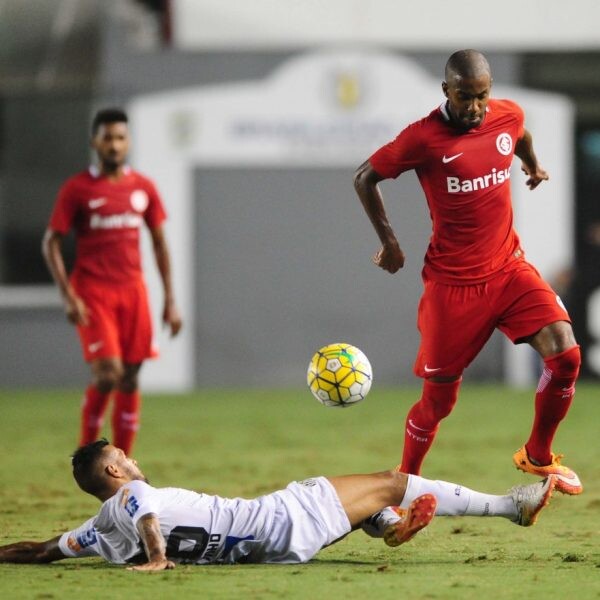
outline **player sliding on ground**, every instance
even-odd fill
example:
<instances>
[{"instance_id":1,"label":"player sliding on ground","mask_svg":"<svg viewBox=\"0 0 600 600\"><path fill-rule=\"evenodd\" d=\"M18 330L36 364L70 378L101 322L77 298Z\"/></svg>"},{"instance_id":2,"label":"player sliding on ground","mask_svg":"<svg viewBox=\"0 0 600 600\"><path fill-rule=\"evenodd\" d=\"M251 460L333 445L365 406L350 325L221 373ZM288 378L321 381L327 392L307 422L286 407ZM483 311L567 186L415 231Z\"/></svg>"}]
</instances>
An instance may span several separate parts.
<instances>
[{"instance_id":1,"label":"player sliding on ground","mask_svg":"<svg viewBox=\"0 0 600 600\"><path fill-rule=\"evenodd\" d=\"M361 526L370 536L383 537L388 546L397 546L409 540L435 516L500 516L522 526L533 526L541 509L548 503L556 482L556 476L550 476L541 482L512 488L505 496L484 494L453 483L434 481L394 471L327 478L319 477L291 483L285 489L254 499L228 499L177 488L155 488L150 485L135 461L104 439L78 449L72 459L74 477L81 489L103 502L98 514L77 528L44 542L23 541L0 547L0 562L45 563L67 558L100 556L114 564L130 563L133 570L154 571L174 568L176 562L197 564L218 563L299 563L308 561L321 549ZM399 506L407 512L402 519L390 509L390 504Z\"/></svg>"}]
</instances>

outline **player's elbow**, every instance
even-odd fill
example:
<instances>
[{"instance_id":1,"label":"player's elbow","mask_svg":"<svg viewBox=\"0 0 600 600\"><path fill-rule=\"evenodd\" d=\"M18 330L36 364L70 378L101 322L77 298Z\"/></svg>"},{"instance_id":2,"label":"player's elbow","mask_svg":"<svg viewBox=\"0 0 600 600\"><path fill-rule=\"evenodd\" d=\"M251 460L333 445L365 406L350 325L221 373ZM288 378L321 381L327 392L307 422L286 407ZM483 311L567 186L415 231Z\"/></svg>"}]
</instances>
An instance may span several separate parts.
<instances>
[{"instance_id":1,"label":"player's elbow","mask_svg":"<svg viewBox=\"0 0 600 600\"><path fill-rule=\"evenodd\" d=\"M65 558L65 556L59 548L59 542L60 536L59 536L38 544L37 549L34 549L35 560L32 562L43 563L48 563L60 560Z\"/></svg>"},{"instance_id":2,"label":"player's elbow","mask_svg":"<svg viewBox=\"0 0 600 600\"><path fill-rule=\"evenodd\" d=\"M367 169L363 163L355 172L353 180L354 187L356 192L360 195L368 186L368 173Z\"/></svg>"},{"instance_id":3,"label":"player's elbow","mask_svg":"<svg viewBox=\"0 0 600 600\"><path fill-rule=\"evenodd\" d=\"M357 168L354 174L353 181L354 187L357 192L360 189L364 186L365 172L364 164Z\"/></svg>"},{"instance_id":4,"label":"player's elbow","mask_svg":"<svg viewBox=\"0 0 600 600\"><path fill-rule=\"evenodd\" d=\"M52 253L52 249L53 245L59 243L59 239L56 233L49 229L46 230L42 239L41 246L41 252L44 259L49 262Z\"/></svg>"},{"instance_id":5,"label":"player's elbow","mask_svg":"<svg viewBox=\"0 0 600 600\"><path fill-rule=\"evenodd\" d=\"M41 244L41 253L43 257L47 260L49 255L49 231L46 231L42 239Z\"/></svg>"},{"instance_id":6,"label":"player's elbow","mask_svg":"<svg viewBox=\"0 0 600 600\"><path fill-rule=\"evenodd\" d=\"M356 169L353 180L355 189L359 195L362 192L370 188L374 188L381 179L382 179L371 166L368 160L367 160Z\"/></svg>"}]
</instances>

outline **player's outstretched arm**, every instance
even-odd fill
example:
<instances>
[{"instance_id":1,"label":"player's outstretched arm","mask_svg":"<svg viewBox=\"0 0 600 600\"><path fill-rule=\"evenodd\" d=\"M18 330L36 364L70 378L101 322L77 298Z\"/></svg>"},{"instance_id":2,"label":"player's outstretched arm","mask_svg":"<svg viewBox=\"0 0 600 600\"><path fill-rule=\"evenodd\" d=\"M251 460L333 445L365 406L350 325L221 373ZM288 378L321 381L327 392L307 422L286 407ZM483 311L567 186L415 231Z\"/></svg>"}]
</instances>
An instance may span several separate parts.
<instances>
[{"instance_id":1,"label":"player's outstretched arm","mask_svg":"<svg viewBox=\"0 0 600 600\"><path fill-rule=\"evenodd\" d=\"M405 257L387 217L382 196L377 184L384 179L372 167L368 159L356 170L354 178L354 187L369 218L382 244L382 248L373 256L373 261L376 265L389 272L394 273L404 266Z\"/></svg>"},{"instance_id":2,"label":"player's outstretched arm","mask_svg":"<svg viewBox=\"0 0 600 600\"><path fill-rule=\"evenodd\" d=\"M160 528L160 523L158 517L154 514L150 513L141 517L138 521L136 526L144 547L148 562L128 568L128 570L141 571L159 571L176 568L174 563L166 558L166 544Z\"/></svg>"},{"instance_id":3,"label":"player's outstretched arm","mask_svg":"<svg viewBox=\"0 0 600 600\"><path fill-rule=\"evenodd\" d=\"M515 146L515 155L521 159L522 163L522 170L528 177L526 184L531 190L535 189L542 181L549 179L549 175L539 164L533 148L533 141L531 133L525 129L522 137L517 142Z\"/></svg>"},{"instance_id":4,"label":"player's outstretched arm","mask_svg":"<svg viewBox=\"0 0 600 600\"><path fill-rule=\"evenodd\" d=\"M9 563L48 563L66 558L59 548L58 543L61 536L58 536L49 540L41 542L25 541L18 542L0 547L0 562Z\"/></svg>"},{"instance_id":5,"label":"player's outstretched arm","mask_svg":"<svg viewBox=\"0 0 600 600\"><path fill-rule=\"evenodd\" d=\"M150 230L155 258L163 286L164 295L163 322L170 327L171 336L175 336L180 330L182 326L182 321L180 313L175 302L172 282L171 271L170 254L162 225Z\"/></svg>"}]
</instances>

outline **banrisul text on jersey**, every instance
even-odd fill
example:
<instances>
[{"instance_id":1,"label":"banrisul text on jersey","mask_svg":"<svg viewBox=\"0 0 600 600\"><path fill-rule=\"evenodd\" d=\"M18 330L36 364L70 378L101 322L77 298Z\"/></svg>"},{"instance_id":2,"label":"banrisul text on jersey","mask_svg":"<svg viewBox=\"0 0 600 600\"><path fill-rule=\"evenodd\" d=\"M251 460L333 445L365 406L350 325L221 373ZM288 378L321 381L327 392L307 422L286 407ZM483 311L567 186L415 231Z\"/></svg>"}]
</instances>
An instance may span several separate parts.
<instances>
[{"instance_id":1,"label":"banrisul text on jersey","mask_svg":"<svg viewBox=\"0 0 600 600\"><path fill-rule=\"evenodd\" d=\"M502 184L510 178L510 170L507 168L498 170L494 167L489 174L471 179L464 179L462 180L458 177L447 177L447 190L449 193L470 192L481 190L494 185Z\"/></svg>"}]
</instances>

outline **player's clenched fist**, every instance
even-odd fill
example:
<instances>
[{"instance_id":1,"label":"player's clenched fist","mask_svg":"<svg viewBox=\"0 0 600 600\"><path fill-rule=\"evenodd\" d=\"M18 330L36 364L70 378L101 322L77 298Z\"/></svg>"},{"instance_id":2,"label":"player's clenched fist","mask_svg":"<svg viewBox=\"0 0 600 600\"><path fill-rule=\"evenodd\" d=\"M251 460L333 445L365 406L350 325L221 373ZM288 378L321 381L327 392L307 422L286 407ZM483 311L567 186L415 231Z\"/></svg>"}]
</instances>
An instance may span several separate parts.
<instances>
[{"instance_id":1,"label":"player's clenched fist","mask_svg":"<svg viewBox=\"0 0 600 600\"><path fill-rule=\"evenodd\" d=\"M384 246L373 256L372 260L376 265L392 274L395 273L404 266L405 256L403 252L399 246L389 247Z\"/></svg>"}]
</instances>

